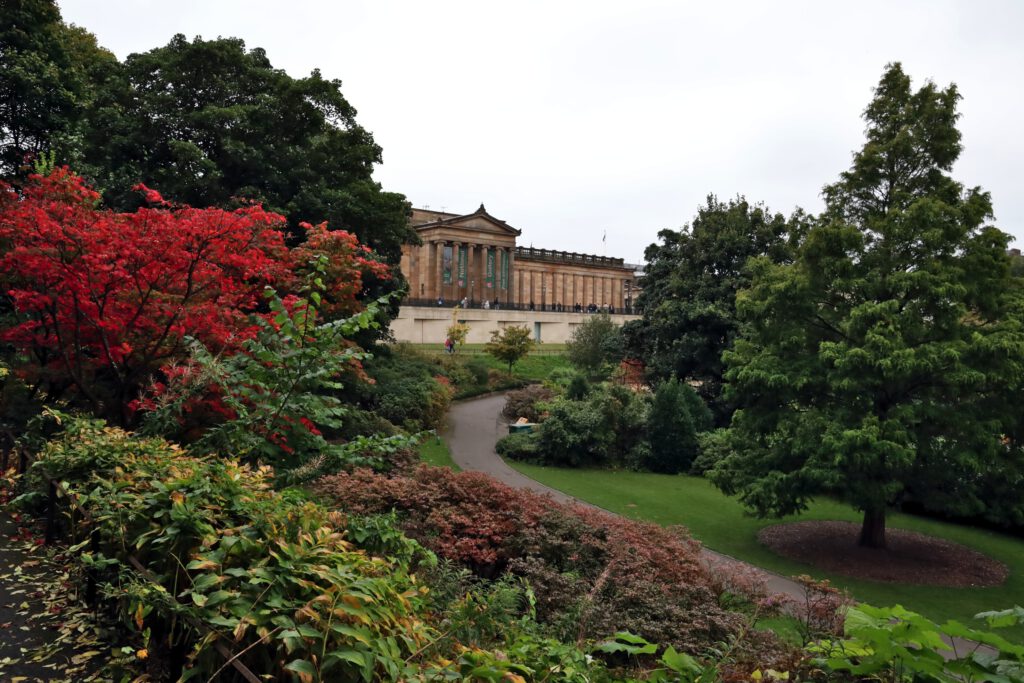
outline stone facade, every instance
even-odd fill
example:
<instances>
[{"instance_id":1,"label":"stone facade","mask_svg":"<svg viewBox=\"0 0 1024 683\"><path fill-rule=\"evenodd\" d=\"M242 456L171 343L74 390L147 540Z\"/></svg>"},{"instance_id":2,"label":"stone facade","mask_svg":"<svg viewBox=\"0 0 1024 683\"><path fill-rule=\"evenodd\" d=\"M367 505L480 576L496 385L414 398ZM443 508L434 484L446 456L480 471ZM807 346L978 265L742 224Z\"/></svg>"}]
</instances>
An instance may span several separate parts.
<instances>
[{"instance_id":1,"label":"stone facade","mask_svg":"<svg viewBox=\"0 0 1024 683\"><path fill-rule=\"evenodd\" d=\"M448 327L454 322L463 322L469 325L467 343L484 343L490 340L490 332L512 325L528 327L536 342L560 344L568 341L574 329L587 319L587 315L573 312L560 312L517 310L508 308L488 309L479 308L457 309L446 307L435 306L402 306L398 317L391 322L390 330L397 341L419 344L440 344L444 341ZM617 313L610 316L615 323L620 324L639 317Z\"/></svg>"},{"instance_id":2,"label":"stone facade","mask_svg":"<svg viewBox=\"0 0 1024 683\"><path fill-rule=\"evenodd\" d=\"M422 245L406 245L400 265L411 285L406 305L434 305L438 302L449 305L466 300L473 307L482 307L484 302L506 309L564 312L603 310L618 313L629 310L637 292L634 268L624 263L623 259L518 246L515 240L522 232L491 216L482 204L474 213L463 215L414 208L411 222L422 241Z\"/></svg>"}]
</instances>

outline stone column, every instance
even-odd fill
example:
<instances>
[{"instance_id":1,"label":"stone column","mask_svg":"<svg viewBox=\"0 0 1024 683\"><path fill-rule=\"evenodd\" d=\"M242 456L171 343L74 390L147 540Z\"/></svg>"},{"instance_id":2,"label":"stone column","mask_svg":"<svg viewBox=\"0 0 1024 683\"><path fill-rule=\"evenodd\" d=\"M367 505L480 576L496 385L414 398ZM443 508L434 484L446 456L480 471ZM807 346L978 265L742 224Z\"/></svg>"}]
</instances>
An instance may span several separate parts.
<instances>
[{"instance_id":1,"label":"stone column","mask_svg":"<svg viewBox=\"0 0 1024 683\"><path fill-rule=\"evenodd\" d=\"M465 295L470 298L470 306L472 306L474 299L479 301L479 284L475 277L475 269L479 259L478 256L479 246L471 243L467 247L467 251Z\"/></svg>"},{"instance_id":2,"label":"stone column","mask_svg":"<svg viewBox=\"0 0 1024 683\"><path fill-rule=\"evenodd\" d=\"M508 302L517 303L518 299L514 294L515 291L512 286L513 280L513 275L515 272L515 247L506 247L508 254L508 269L509 267L508 281L509 289L506 293L506 298Z\"/></svg>"},{"instance_id":3,"label":"stone column","mask_svg":"<svg viewBox=\"0 0 1024 683\"><path fill-rule=\"evenodd\" d=\"M436 241L430 243L430 248L431 254L429 268L430 277L427 286L428 296L435 300L444 295L442 283L443 279L443 253L445 245L444 240Z\"/></svg>"},{"instance_id":4,"label":"stone column","mask_svg":"<svg viewBox=\"0 0 1024 683\"><path fill-rule=\"evenodd\" d=\"M464 287L459 284L459 256L463 242L452 241L452 273L451 296L453 302L461 304L461 300L465 296Z\"/></svg>"},{"instance_id":5,"label":"stone column","mask_svg":"<svg viewBox=\"0 0 1024 683\"><path fill-rule=\"evenodd\" d=\"M487 286L487 268L488 256L493 248L493 245L482 245L480 261L478 268L478 281L480 289L480 298L482 302L485 299L492 301L495 297L498 277L498 259L496 253L494 258L495 264L495 279L490 289Z\"/></svg>"}]
</instances>

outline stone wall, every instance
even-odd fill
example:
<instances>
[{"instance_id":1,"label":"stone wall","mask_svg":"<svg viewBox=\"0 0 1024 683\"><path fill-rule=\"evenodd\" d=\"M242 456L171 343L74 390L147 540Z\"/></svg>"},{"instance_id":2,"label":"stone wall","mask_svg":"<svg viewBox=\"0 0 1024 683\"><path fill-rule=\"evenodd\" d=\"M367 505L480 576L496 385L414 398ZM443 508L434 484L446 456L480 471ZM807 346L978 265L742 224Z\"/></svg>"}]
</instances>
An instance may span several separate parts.
<instances>
[{"instance_id":1,"label":"stone wall","mask_svg":"<svg viewBox=\"0 0 1024 683\"><path fill-rule=\"evenodd\" d=\"M420 344L440 344L444 342L447 328L452 324L454 309L456 320L469 324L468 343L484 343L490 340L491 331L511 325L526 326L537 339L543 343L563 344L569 339L573 329L587 319L587 314L509 310L459 309L419 306L401 306L399 317L391 322L391 331L397 340ZM617 314L610 317L618 324L639 318L638 316Z\"/></svg>"}]
</instances>

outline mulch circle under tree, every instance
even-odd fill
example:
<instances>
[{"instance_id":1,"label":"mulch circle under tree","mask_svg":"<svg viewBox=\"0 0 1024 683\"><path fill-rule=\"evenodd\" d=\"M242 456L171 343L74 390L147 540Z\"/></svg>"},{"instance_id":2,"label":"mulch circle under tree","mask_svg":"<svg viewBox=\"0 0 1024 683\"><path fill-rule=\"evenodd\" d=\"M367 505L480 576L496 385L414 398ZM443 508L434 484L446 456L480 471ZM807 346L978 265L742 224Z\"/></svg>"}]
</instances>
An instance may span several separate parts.
<instances>
[{"instance_id":1,"label":"mulch circle under tree","mask_svg":"<svg viewBox=\"0 0 1024 683\"><path fill-rule=\"evenodd\" d=\"M883 550L857 546L860 524L837 521L806 521L767 526L758 533L758 541L783 557L813 565L817 568L840 575L880 582L953 587L984 587L1002 585L1009 574L1007 566L977 551L950 541L905 530L889 528L886 532L888 548Z\"/></svg>"}]
</instances>

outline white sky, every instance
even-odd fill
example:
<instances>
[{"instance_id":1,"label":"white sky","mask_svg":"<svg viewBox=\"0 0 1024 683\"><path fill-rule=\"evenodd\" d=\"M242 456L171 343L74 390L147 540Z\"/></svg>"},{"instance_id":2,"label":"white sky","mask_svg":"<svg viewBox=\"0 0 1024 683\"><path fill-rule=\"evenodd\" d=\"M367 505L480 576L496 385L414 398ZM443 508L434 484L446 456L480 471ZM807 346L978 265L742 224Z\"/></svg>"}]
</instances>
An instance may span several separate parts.
<instances>
[{"instance_id":1,"label":"white sky","mask_svg":"<svg viewBox=\"0 0 1024 683\"><path fill-rule=\"evenodd\" d=\"M489 212L523 231L520 244L619 256L637 262L660 229L689 223L708 192L726 199L739 193L788 214L798 205L813 213L821 209L820 188L849 166L851 153L863 144L861 114L887 62L900 60L917 85L930 78L941 86L955 81L963 94L961 127L965 150L954 172L958 180L992 192L998 226L1024 243L1024 133L1024 3L1012 0L792 2L531 1L258 0L59 0L65 20L85 27L120 58L166 44L173 34L241 37L249 47L264 47L273 65L299 77L318 67L326 77L342 79L344 94L385 152L376 176L386 189L405 193L414 206L469 213L485 202Z\"/></svg>"}]
</instances>

